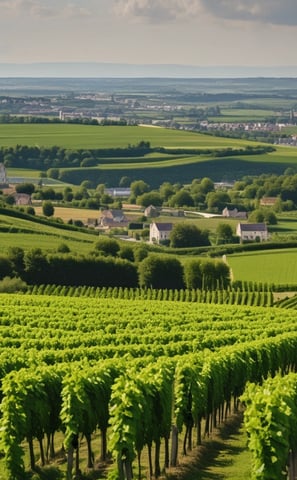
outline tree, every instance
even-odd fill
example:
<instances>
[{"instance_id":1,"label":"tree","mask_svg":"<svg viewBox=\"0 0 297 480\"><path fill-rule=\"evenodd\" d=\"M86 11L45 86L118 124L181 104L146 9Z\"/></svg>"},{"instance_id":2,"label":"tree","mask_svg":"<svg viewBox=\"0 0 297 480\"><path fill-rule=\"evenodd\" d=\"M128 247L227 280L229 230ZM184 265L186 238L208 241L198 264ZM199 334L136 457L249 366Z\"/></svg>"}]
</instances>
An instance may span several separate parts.
<instances>
[{"instance_id":1,"label":"tree","mask_svg":"<svg viewBox=\"0 0 297 480\"><path fill-rule=\"evenodd\" d=\"M47 283L48 277L48 263L47 258L40 248L35 248L25 253L24 260L25 271L24 272L24 278L28 283L33 284L38 284Z\"/></svg>"},{"instance_id":2,"label":"tree","mask_svg":"<svg viewBox=\"0 0 297 480\"><path fill-rule=\"evenodd\" d=\"M215 279L219 288L226 288L230 283L231 275L230 268L224 261L218 260L215 263Z\"/></svg>"},{"instance_id":3,"label":"tree","mask_svg":"<svg viewBox=\"0 0 297 480\"><path fill-rule=\"evenodd\" d=\"M54 215L54 208L53 204L49 201L44 201L42 205L43 216L44 214L46 217L50 217Z\"/></svg>"},{"instance_id":4,"label":"tree","mask_svg":"<svg viewBox=\"0 0 297 480\"><path fill-rule=\"evenodd\" d=\"M57 252L60 253L68 253L70 252L70 248L69 247L66 243L60 243L57 248Z\"/></svg>"},{"instance_id":5,"label":"tree","mask_svg":"<svg viewBox=\"0 0 297 480\"><path fill-rule=\"evenodd\" d=\"M151 205L157 206L161 206L162 204L162 199L159 192L151 191L138 196L137 200L137 204L143 206L143 207L147 207Z\"/></svg>"},{"instance_id":6,"label":"tree","mask_svg":"<svg viewBox=\"0 0 297 480\"><path fill-rule=\"evenodd\" d=\"M34 194L35 188L34 184L30 183L23 183L16 185L15 189L17 193L22 193L30 195Z\"/></svg>"},{"instance_id":7,"label":"tree","mask_svg":"<svg viewBox=\"0 0 297 480\"><path fill-rule=\"evenodd\" d=\"M167 201L170 197L176 193L176 189L175 188L172 184L168 182L164 182L160 187L159 189L161 197L164 200L162 201Z\"/></svg>"},{"instance_id":8,"label":"tree","mask_svg":"<svg viewBox=\"0 0 297 480\"><path fill-rule=\"evenodd\" d=\"M233 239L233 232L232 228L229 224L225 223L220 223L217 228L216 231L217 239L217 243L231 243Z\"/></svg>"},{"instance_id":9,"label":"tree","mask_svg":"<svg viewBox=\"0 0 297 480\"><path fill-rule=\"evenodd\" d=\"M134 261L134 252L132 247L124 245L125 246L122 246L119 252L119 256L120 258L128 260L132 262Z\"/></svg>"},{"instance_id":10,"label":"tree","mask_svg":"<svg viewBox=\"0 0 297 480\"><path fill-rule=\"evenodd\" d=\"M33 216L35 215L35 211L34 207L30 206L27 206L26 209L26 213L30 215L34 215Z\"/></svg>"},{"instance_id":11,"label":"tree","mask_svg":"<svg viewBox=\"0 0 297 480\"><path fill-rule=\"evenodd\" d=\"M210 244L207 231L202 231L194 224L187 223L183 222L184 223L179 223L175 224L171 232L170 237L170 246L176 248L187 247L206 246Z\"/></svg>"},{"instance_id":12,"label":"tree","mask_svg":"<svg viewBox=\"0 0 297 480\"><path fill-rule=\"evenodd\" d=\"M202 287L202 281L201 260L191 260L186 263L184 267L184 276L185 284L187 289L201 289Z\"/></svg>"},{"instance_id":13,"label":"tree","mask_svg":"<svg viewBox=\"0 0 297 480\"><path fill-rule=\"evenodd\" d=\"M213 209L222 210L226 204L230 203L230 197L227 192L221 191L213 191L215 192L210 191L206 196L206 201L208 209Z\"/></svg>"},{"instance_id":14,"label":"tree","mask_svg":"<svg viewBox=\"0 0 297 480\"><path fill-rule=\"evenodd\" d=\"M188 191L184 189L182 189L170 198L170 206L175 207L181 207L186 206L191 207L189 206L194 206L194 202L192 197Z\"/></svg>"},{"instance_id":15,"label":"tree","mask_svg":"<svg viewBox=\"0 0 297 480\"><path fill-rule=\"evenodd\" d=\"M5 256L0 255L0 279L3 279L4 277L8 277L12 276L13 272L13 266L9 259Z\"/></svg>"},{"instance_id":16,"label":"tree","mask_svg":"<svg viewBox=\"0 0 297 480\"><path fill-rule=\"evenodd\" d=\"M270 209L257 209L250 213L249 218L248 217L249 222L261 223L264 222L268 224L269 225L273 225L277 224L277 218L274 212Z\"/></svg>"},{"instance_id":17,"label":"tree","mask_svg":"<svg viewBox=\"0 0 297 480\"><path fill-rule=\"evenodd\" d=\"M146 244L142 244L140 245L134 249L134 259L136 263L138 263L145 259L148 255L149 252L147 247Z\"/></svg>"},{"instance_id":18,"label":"tree","mask_svg":"<svg viewBox=\"0 0 297 480\"><path fill-rule=\"evenodd\" d=\"M58 168L51 168L49 169L48 169L46 173L48 178L57 179L59 178L59 173L60 173Z\"/></svg>"},{"instance_id":19,"label":"tree","mask_svg":"<svg viewBox=\"0 0 297 480\"><path fill-rule=\"evenodd\" d=\"M119 244L115 239L107 237L101 236L95 245L95 250L102 253L104 255L117 256L118 253L120 249L120 245Z\"/></svg>"},{"instance_id":20,"label":"tree","mask_svg":"<svg viewBox=\"0 0 297 480\"><path fill-rule=\"evenodd\" d=\"M201 181L200 186L203 193L206 194L214 190L214 183L210 178L206 177L204 177Z\"/></svg>"},{"instance_id":21,"label":"tree","mask_svg":"<svg viewBox=\"0 0 297 480\"><path fill-rule=\"evenodd\" d=\"M138 272L139 270L139 282L141 287L165 289L181 289L184 287L183 276L183 268L181 263L177 259L170 256L162 256L159 254L151 254L143 260L139 265Z\"/></svg>"},{"instance_id":22,"label":"tree","mask_svg":"<svg viewBox=\"0 0 297 480\"><path fill-rule=\"evenodd\" d=\"M18 247L9 247L8 252L8 260L11 262L13 270L15 275L22 276L22 274L24 270L24 251L22 248Z\"/></svg>"},{"instance_id":23,"label":"tree","mask_svg":"<svg viewBox=\"0 0 297 480\"><path fill-rule=\"evenodd\" d=\"M132 182L130 186L131 190L131 195L135 197L136 197L143 194L144 193L149 191L149 185L142 180L139 180Z\"/></svg>"},{"instance_id":24,"label":"tree","mask_svg":"<svg viewBox=\"0 0 297 480\"><path fill-rule=\"evenodd\" d=\"M63 200L66 202L71 202L73 199L73 194L72 189L71 187L67 187L64 189L63 196Z\"/></svg>"}]
</instances>

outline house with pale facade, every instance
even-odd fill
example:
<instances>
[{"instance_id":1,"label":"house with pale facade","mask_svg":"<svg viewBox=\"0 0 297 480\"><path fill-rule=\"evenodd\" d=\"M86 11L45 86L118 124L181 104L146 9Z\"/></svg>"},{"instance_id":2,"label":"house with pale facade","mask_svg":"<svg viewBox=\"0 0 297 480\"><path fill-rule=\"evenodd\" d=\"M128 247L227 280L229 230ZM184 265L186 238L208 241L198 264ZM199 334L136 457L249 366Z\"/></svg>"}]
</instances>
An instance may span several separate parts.
<instances>
[{"instance_id":1,"label":"house with pale facade","mask_svg":"<svg viewBox=\"0 0 297 480\"><path fill-rule=\"evenodd\" d=\"M154 222L150 224L150 243L162 243L162 242L170 239L170 234L174 225L171 223L164 223Z\"/></svg>"},{"instance_id":2,"label":"house with pale facade","mask_svg":"<svg viewBox=\"0 0 297 480\"><path fill-rule=\"evenodd\" d=\"M8 187L8 179L7 179L5 167L3 163L0 163L0 184L1 188Z\"/></svg>"},{"instance_id":3,"label":"house with pale facade","mask_svg":"<svg viewBox=\"0 0 297 480\"><path fill-rule=\"evenodd\" d=\"M31 205L32 203L31 199L31 195L23 193L15 193L14 195L13 193L14 200L16 205Z\"/></svg>"},{"instance_id":4,"label":"house with pale facade","mask_svg":"<svg viewBox=\"0 0 297 480\"><path fill-rule=\"evenodd\" d=\"M144 213L145 216L148 217L158 217L160 214L160 208L156 207L152 205L149 205L149 206L145 208Z\"/></svg>"},{"instance_id":5,"label":"house with pale facade","mask_svg":"<svg viewBox=\"0 0 297 480\"><path fill-rule=\"evenodd\" d=\"M102 211L100 222L100 223L102 227L108 227L127 226L129 222L129 221L122 210L118 209L110 209Z\"/></svg>"},{"instance_id":6,"label":"house with pale facade","mask_svg":"<svg viewBox=\"0 0 297 480\"><path fill-rule=\"evenodd\" d=\"M236 218L247 219L247 213L244 211L240 211L236 208L232 209L228 209L228 207L225 207L222 212L222 216L226 218Z\"/></svg>"},{"instance_id":7,"label":"house with pale facade","mask_svg":"<svg viewBox=\"0 0 297 480\"><path fill-rule=\"evenodd\" d=\"M247 241L264 241L268 240L268 232L267 227L265 223L238 223L236 231L236 235L240 237L240 241L242 242Z\"/></svg>"}]
</instances>

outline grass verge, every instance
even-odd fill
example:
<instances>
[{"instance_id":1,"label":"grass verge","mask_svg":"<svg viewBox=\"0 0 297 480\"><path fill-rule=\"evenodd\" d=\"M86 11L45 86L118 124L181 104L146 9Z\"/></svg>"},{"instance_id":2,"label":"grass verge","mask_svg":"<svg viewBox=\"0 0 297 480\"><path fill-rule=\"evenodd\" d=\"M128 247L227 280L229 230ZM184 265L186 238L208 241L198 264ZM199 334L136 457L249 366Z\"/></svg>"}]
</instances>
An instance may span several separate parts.
<instances>
[{"instance_id":1,"label":"grass verge","mask_svg":"<svg viewBox=\"0 0 297 480\"><path fill-rule=\"evenodd\" d=\"M170 471L167 477L170 480L250 480L251 476L251 455L246 446L247 439L246 435L241 426L242 420L242 415L233 415L223 426L216 430L212 437L204 441L202 446L195 449L188 455L183 458L178 468Z\"/></svg>"}]
</instances>

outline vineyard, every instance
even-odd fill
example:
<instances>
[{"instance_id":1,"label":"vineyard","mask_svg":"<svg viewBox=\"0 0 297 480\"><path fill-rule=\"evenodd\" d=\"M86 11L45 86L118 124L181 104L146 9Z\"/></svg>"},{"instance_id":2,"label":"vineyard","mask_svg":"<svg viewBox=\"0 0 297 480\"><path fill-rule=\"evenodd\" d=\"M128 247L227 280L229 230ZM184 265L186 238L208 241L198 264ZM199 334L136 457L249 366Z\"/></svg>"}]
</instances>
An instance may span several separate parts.
<instances>
[{"instance_id":1,"label":"vineyard","mask_svg":"<svg viewBox=\"0 0 297 480\"><path fill-rule=\"evenodd\" d=\"M251 285L246 285L242 284L240 288L230 287L226 289L160 289L109 287L100 287L82 286L76 287L72 286L52 285L37 285L28 287L28 293L38 295L48 295L78 297L104 298L134 300L156 300L205 303L216 304L259 306L273 306L273 294L268 285L254 283Z\"/></svg>"},{"instance_id":2,"label":"vineyard","mask_svg":"<svg viewBox=\"0 0 297 480\"><path fill-rule=\"evenodd\" d=\"M141 290L117 289L117 296L110 291L73 289L48 292L40 285L40 291L29 294L1 294L0 325L2 336L0 351L1 396L2 400L0 478L11 480L22 480L30 477L28 472L43 468L62 455L64 459L57 478L96 478L84 476L103 465L108 466L109 478L128 480L132 478L158 477L169 468L177 465L181 455L185 455L198 444L236 408L248 382L257 383L280 372L286 374L297 369L297 352L296 315L294 310L240 305L197 303L197 296L180 299L174 291L160 295L159 291L145 298L141 298ZM86 445L87 462L80 461L81 444ZM258 474L252 478L268 478ZM281 454L288 457L289 451Z\"/></svg>"}]
</instances>

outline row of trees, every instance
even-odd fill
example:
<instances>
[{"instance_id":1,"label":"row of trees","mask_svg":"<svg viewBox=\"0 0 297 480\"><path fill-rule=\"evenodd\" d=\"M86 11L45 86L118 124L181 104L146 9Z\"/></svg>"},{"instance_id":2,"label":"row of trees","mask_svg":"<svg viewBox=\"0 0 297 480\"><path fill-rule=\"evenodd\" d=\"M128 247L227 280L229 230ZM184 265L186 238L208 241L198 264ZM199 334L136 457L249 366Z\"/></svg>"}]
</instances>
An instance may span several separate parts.
<instances>
[{"instance_id":1,"label":"row of trees","mask_svg":"<svg viewBox=\"0 0 297 480\"><path fill-rule=\"evenodd\" d=\"M56 146L50 147L42 147L22 145L17 145L13 147L0 147L0 162L4 164L6 168L23 168L36 169L46 171L52 168L73 168L91 166L97 165L102 157L127 157L143 155L151 151L150 142L141 140L138 144L120 148L112 148L85 150L74 150Z\"/></svg>"},{"instance_id":2,"label":"row of trees","mask_svg":"<svg viewBox=\"0 0 297 480\"><path fill-rule=\"evenodd\" d=\"M105 246L100 243L89 256L73 256L65 250L65 253L46 254L37 248L25 252L19 247L10 248L7 256L1 255L0 260L0 278L17 276L29 284L55 284L77 286L82 285L104 287L137 287L166 289L198 289L226 288L230 282L230 269L223 261L197 259L187 262L184 267L177 258L169 255L149 254L139 251L138 263L124 258L114 257L117 253L117 245L111 241L107 247L110 252L107 257ZM130 253L123 248L123 255ZM114 247L113 256L109 254Z\"/></svg>"},{"instance_id":3,"label":"row of trees","mask_svg":"<svg viewBox=\"0 0 297 480\"><path fill-rule=\"evenodd\" d=\"M233 186L216 189L213 181L207 177L200 179L194 179L190 185L185 186L165 182L160 186L158 190L150 190L149 185L142 181L136 181L131 184L131 191L130 202L146 207L151 204L158 206L166 205L172 207L197 207L202 209L220 213L225 206L242 210L250 211L259 207L260 201L263 197L278 197L274 207L274 211L289 210L297 207L297 173L288 168L285 175L262 175L258 177L245 177L241 180L235 182Z\"/></svg>"}]
</instances>

